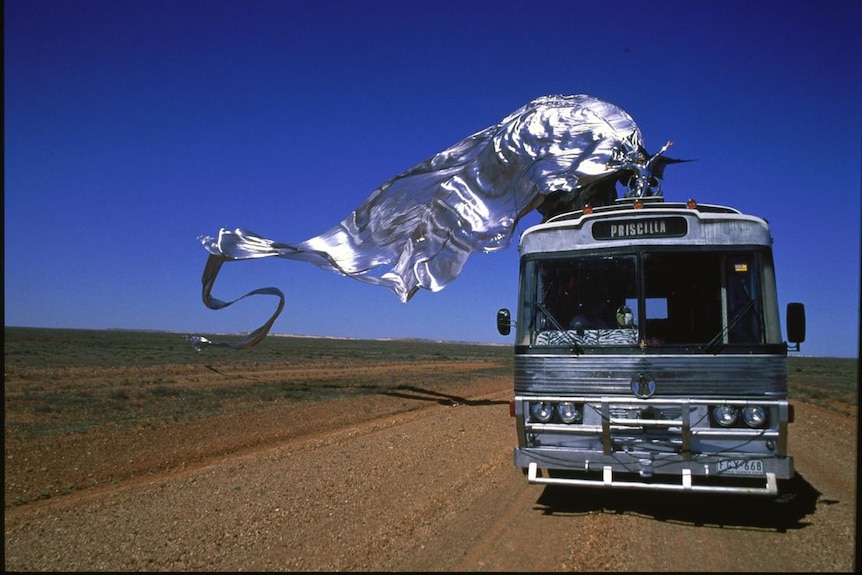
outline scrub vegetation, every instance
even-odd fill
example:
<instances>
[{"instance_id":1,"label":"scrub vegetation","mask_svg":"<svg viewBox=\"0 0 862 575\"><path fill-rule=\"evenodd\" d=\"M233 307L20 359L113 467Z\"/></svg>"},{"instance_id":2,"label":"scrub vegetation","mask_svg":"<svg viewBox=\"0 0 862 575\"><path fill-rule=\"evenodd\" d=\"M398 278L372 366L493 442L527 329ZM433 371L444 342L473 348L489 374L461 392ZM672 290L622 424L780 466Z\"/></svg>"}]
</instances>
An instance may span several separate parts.
<instances>
[{"instance_id":1,"label":"scrub vegetation","mask_svg":"<svg viewBox=\"0 0 862 575\"><path fill-rule=\"evenodd\" d=\"M854 358L821 358L790 355L788 362L788 373L791 401L800 401L820 406L848 415L856 415L858 407L858 360Z\"/></svg>"},{"instance_id":2,"label":"scrub vegetation","mask_svg":"<svg viewBox=\"0 0 862 575\"><path fill-rule=\"evenodd\" d=\"M33 437L80 432L104 426L151 426L161 421L189 420L265 408L268 403L283 400L323 400L369 394L392 394L413 387L429 391L442 387L434 364L460 363L471 377L511 375L512 357L511 347L416 340L382 341L269 336L256 349L241 351L214 347L196 353L183 334L159 332L45 329L8 327L4 329L6 437ZM790 354L788 366L791 400L810 403L849 415L856 415L858 396L858 363L856 359L808 357ZM399 369L420 363L431 368L411 374L408 385ZM379 368L383 362L392 368L383 372ZM459 376L457 367L450 375Z\"/></svg>"},{"instance_id":3,"label":"scrub vegetation","mask_svg":"<svg viewBox=\"0 0 862 575\"><path fill-rule=\"evenodd\" d=\"M450 377L488 377L512 374L511 348L500 346L424 341L383 341L269 336L252 351L213 347L197 353L183 334L158 332L43 329L6 327L4 344L5 370L6 437L24 438L75 433L106 426L151 427L165 421L184 421L264 409L272 402L288 400L323 401L342 397L403 392L412 387L432 391L444 384L434 366L446 364ZM403 372L418 363L426 367L405 378Z\"/></svg>"}]
</instances>

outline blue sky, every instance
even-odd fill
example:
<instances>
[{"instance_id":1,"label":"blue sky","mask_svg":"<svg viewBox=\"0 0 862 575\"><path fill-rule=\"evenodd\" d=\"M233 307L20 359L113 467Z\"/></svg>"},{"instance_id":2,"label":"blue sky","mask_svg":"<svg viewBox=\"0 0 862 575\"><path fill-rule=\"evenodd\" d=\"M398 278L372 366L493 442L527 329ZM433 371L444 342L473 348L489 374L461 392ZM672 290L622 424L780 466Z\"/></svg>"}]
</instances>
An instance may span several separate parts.
<instances>
[{"instance_id":1,"label":"blue sky","mask_svg":"<svg viewBox=\"0 0 862 575\"><path fill-rule=\"evenodd\" d=\"M262 324L274 308L275 299L259 295L216 313L201 303L200 278L207 255L196 236L215 234L220 227L243 227L278 241L298 242L319 234L344 218L380 184L542 95L586 93L627 109L640 127L650 151L673 139L672 156L698 160L666 169L665 198L725 204L768 219L772 226L781 308L789 301L804 301L809 319L805 354L856 357L859 343L860 261L860 165L862 161L862 43L858 29L862 6L846 1L618 1L614 3L440 0L434 2L243 0L5 0L5 172L4 207L5 325L80 328L122 328L204 333L245 333ZM272 259L226 263L213 294L230 300L259 287L279 286L288 301L272 332L361 338L406 337L509 343L494 327L496 309L515 306L518 252L514 245L501 253L472 255L460 277L440 293L422 291L404 305L390 292L295 261ZM518 230L539 221L535 213Z\"/></svg>"}]
</instances>

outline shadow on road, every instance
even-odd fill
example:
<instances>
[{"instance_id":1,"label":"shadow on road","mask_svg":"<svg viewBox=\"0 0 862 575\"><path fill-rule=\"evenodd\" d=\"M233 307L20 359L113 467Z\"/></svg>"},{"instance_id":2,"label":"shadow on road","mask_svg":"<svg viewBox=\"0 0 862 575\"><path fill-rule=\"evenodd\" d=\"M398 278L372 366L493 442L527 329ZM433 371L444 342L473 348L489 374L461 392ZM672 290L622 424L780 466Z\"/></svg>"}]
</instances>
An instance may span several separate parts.
<instances>
[{"instance_id":1,"label":"shadow on road","mask_svg":"<svg viewBox=\"0 0 862 575\"><path fill-rule=\"evenodd\" d=\"M537 501L536 509L547 515L580 515L600 513L643 516L657 520L703 527L766 530L782 532L806 527L811 523L804 518L815 513L818 503L825 505L836 504L836 500L819 500L821 494L798 473L793 479L779 483L779 495L775 498L745 495L655 492L641 490L580 488L552 485L547 486Z\"/></svg>"},{"instance_id":2,"label":"shadow on road","mask_svg":"<svg viewBox=\"0 0 862 575\"><path fill-rule=\"evenodd\" d=\"M470 399L458 396L420 388L415 386L401 385L390 390L382 391L384 395L424 401L433 401L446 406L462 405L473 406L504 405L508 405L509 401L507 400Z\"/></svg>"}]
</instances>

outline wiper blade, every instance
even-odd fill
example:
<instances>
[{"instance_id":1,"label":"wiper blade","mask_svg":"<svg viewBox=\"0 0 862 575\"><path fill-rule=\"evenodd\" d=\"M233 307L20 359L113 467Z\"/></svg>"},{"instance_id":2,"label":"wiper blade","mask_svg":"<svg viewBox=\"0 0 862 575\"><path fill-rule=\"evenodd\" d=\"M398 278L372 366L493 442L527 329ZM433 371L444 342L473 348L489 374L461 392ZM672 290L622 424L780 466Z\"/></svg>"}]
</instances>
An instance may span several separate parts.
<instances>
[{"instance_id":1,"label":"wiper blade","mask_svg":"<svg viewBox=\"0 0 862 575\"><path fill-rule=\"evenodd\" d=\"M726 326L722 327L716 335L712 338L709 341L703 349L708 353L718 353L724 346L723 339L730 331L754 305L756 303L755 299L750 299L733 317Z\"/></svg>"},{"instance_id":2,"label":"wiper blade","mask_svg":"<svg viewBox=\"0 0 862 575\"><path fill-rule=\"evenodd\" d=\"M551 322L556 329L563 334L563 336L571 346L571 351L576 354L583 353L583 350L577 342L571 332L563 328L558 321L542 302L538 302L537 306Z\"/></svg>"}]
</instances>

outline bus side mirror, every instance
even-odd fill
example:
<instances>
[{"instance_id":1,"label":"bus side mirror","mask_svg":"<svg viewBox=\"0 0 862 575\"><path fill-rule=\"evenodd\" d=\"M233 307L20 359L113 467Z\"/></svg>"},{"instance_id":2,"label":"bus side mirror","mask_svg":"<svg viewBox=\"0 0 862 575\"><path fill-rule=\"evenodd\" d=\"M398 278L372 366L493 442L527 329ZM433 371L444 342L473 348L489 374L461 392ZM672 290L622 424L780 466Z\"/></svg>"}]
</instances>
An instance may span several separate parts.
<instances>
[{"instance_id":1,"label":"bus side mirror","mask_svg":"<svg viewBox=\"0 0 862 575\"><path fill-rule=\"evenodd\" d=\"M804 304L796 302L787 304L786 315L786 320L788 340L792 343L796 344L796 351L799 351L801 343L805 341L806 323Z\"/></svg>"},{"instance_id":2,"label":"bus side mirror","mask_svg":"<svg viewBox=\"0 0 862 575\"><path fill-rule=\"evenodd\" d=\"M511 318L510 311L504 308L497 311L497 326L498 332L502 335L509 335L511 328Z\"/></svg>"}]
</instances>

